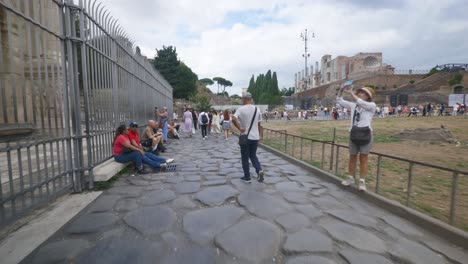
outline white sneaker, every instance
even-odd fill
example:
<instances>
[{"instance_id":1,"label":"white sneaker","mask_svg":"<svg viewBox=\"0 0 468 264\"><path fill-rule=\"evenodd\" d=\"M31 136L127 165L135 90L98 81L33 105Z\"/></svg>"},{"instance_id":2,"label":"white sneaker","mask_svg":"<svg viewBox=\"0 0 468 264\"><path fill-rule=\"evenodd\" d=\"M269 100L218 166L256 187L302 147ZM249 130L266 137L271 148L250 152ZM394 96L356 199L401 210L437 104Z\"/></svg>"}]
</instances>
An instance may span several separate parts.
<instances>
[{"instance_id":1,"label":"white sneaker","mask_svg":"<svg viewBox=\"0 0 468 264\"><path fill-rule=\"evenodd\" d=\"M173 163L175 159L171 158L169 159L167 159L166 162L168 164L172 163L172 161Z\"/></svg>"},{"instance_id":2,"label":"white sneaker","mask_svg":"<svg viewBox=\"0 0 468 264\"><path fill-rule=\"evenodd\" d=\"M353 176L347 176L347 178L341 182L342 185L347 186L348 186L355 183L355 180Z\"/></svg>"},{"instance_id":3,"label":"white sneaker","mask_svg":"<svg viewBox=\"0 0 468 264\"><path fill-rule=\"evenodd\" d=\"M359 191L365 191L367 190L365 181L364 179L360 179L359 184Z\"/></svg>"},{"instance_id":4,"label":"white sneaker","mask_svg":"<svg viewBox=\"0 0 468 264\"><path fill-rule=\"evenodd\" d=\"M163 163L161 164L160 165L160 169L163 170L167 169L168 164L167 163Z\"/></svg>"}]
</instances>

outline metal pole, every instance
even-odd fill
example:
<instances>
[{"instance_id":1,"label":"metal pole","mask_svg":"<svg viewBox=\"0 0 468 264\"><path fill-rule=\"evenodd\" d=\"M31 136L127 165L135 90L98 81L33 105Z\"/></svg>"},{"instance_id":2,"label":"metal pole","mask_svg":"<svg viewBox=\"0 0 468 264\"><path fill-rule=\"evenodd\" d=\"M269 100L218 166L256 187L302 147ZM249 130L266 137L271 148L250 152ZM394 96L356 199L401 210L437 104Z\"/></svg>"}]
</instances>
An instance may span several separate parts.
<instances>
[{"instance_id":1,"label":"metal pole","mask_svg":"<svg viewBox=\"0 0 468 264\"><path fill-rule=\"evenodd\" d=\"M449 220L451 225L455 225L456 217L456 208L458 183L458 173L456 172L454 172L452 178L452 190L451 199L450 214L450 218Z\"/></svg>"},{"instance_id":2,"label":"metal pole","mask_svg":"<svg viewBox=\"0 0 468 264\"><path fill-rule=\"evenodd\" d=\"M378 155L377 166L377 170L376 187L376 193L378 194L380 191L380 185L381 169L381 162L382 156Z\"/></svg>"},{"instance_id":3,"label":"metal pole","mask_svg":"<svg viewBox=\"0 0 468 264\"><path fill-rule=\"evenodd\" d=\"M300 159L303 160L303 138L301 138L300 143Z\"/></svg>"},{"instance_id":4,"label":"metal pole","mask_svg":"<svg viewBox=\"0 0 468 264\"><path fill-rule=\"evenodd\" d=\"M411 161L409 164L408 180L407 193L406 204L409 208L410 206L410 201L412 189L412 185L413 171L413 164Z\"/></svg>"},{"instance_id":5,"label":"metal pole","mask_svg":"<svg viewBox=\"0 0 468 264\"><path fill-rule=\"evenodd\" d=\"M323 170L325 163L325 143L322 142L322 158L321 167Z\"/></svg>"},{"instance_id":6,"label":"metal pole","mask_svg":"<svg viewBox=\"0 0 468 264\"><path fill-rule=\"evenodd\" d=\"M338 175L339 169L339 152L340 148L337 144L336 158L335 167L335 175L337 175L338 177L339 173Z\"/></svg>"},{"instance_id":7,"label":"metal pole","mask_svg":"<svg viewBox=\"0 0 468 264\"><path fill-rule=\"evenodd\" d=\"M288 135L285 133L284 132L285 137L284 142L284 151L287 155L287 139Z\"/></svg>"}]
</instances>

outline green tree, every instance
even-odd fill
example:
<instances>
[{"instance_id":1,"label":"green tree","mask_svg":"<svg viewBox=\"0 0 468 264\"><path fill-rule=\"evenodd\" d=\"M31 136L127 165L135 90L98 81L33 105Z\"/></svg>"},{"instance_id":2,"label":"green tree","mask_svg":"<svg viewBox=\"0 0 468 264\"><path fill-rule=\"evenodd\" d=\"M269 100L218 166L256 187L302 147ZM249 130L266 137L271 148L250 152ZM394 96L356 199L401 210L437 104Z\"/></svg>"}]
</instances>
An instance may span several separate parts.
<instances>
[{"instance_id":1,"label":"green tree","mask_svg":"<svg viewBox=\"0 0 468 264\"><path fill-rule=\"evenodd\" d=\"M152 62L154 66L169 83L173 88L173 96L176 98L183 98L187 99L196 94L196 83L198 79L197 75L186 65L178 60L177 52L175 47L169 46L163 46L163 48L159 50L157 48L157 54Z\"/></svg>"},{"instance_id":2,"label":"green tree","mask_svg":"<svg viewBox=\"0 0 468 264\"><path fill-rule=\"evenodd\" d=\"M198 82L206 86L211 85L215 84L214 83L212 79L208 78L204 78L199 80L198 81Z\"/></svg>"},{"instance_id":3,"label":"green tree","mask_svg":"<svg viewBox=\"0 0 468 264\"><path fill-rule=\"evenodd\" d=\"M281 96L291 96L294 92L294 87L290 87L289 89L285 87L283 87L280 93Z\"/></svg>"},{"instance_id":4,"label":"green tree","mask_svg":"<svg viewBox=\"0 0 468 264\"><path fill-rule=\"evenodd\" d=\"M177 80L174 86L173 87L174 89L173 94L175 98L181 98L188 99L194 95L195 95L197 90L196 83L198 79L197 74L193 73L191 69L183 63L180 63L177 72Z\"/></svg>"},{"instance_id":5,"label":"green tree","mask_svg":"<svg viewBox=\"0 0 468 264\"><path fill-rule=\"evenodd\" d=\"M203 111L208 111L210 110L212 106L210 103L210 98L207 96L203 95L199 95L194 98L197 108L200 112Z\"/></svg>"},{"instance_id":6,"label":"green tree","mask_svg":"<svg viewBox=\"0 0 468 264\"><path fill-rule=\"evenodd\" d=\"M435 67L433 67L428 74L426 74L425 78L426 78L439 72L439 70Z\"/></svg>"},{"instance_id":7,"label":"green tree","mask_svg":"<svg viewBox=\"0 0 468 264\"><path fill-rule=\"evenodd\" d=\"M214 81L217 83L217 95L219 92L220 85L226 81L224 78L220 77L214 77L213 80Z\"/></svg>"},{"instance_id":8,"label":"green tree","mask_svg":"<svg viewBox=\"0 0 468 264\"><path fill-rule=\"evenodd\" d=\"M279 90L277 76L276 72L274 72L272 77L271 86L271 91L273 95L279 95L280 91Z\"/></svg>"},{"instance_id":9,"label":"green tree","mask_svg":"<svg viewBox=\"0 0 468 264\"><path fill-rule=\"evenodd\" d=\"M452 76L452 77L448 82L449 85L452 86L456 84L460 84L463 78L463 75L461 73L457 73Z\"/></svg>"}]
</instances>

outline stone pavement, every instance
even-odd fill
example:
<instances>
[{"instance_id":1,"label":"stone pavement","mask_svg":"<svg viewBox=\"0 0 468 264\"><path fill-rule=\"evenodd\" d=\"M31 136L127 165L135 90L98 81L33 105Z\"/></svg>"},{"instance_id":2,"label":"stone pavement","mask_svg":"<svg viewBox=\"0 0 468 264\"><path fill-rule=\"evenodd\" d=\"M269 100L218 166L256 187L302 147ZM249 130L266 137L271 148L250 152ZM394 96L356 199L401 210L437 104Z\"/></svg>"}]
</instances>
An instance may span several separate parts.
<instances>
[{"instance_id":1,"label":"stone pavement","mask_svg":"<svg viewBox=\"0 0 468 264\"><path fill-rule=\"evenodd\" d=\"M458 248L420 228L367 202L338 186L324 181L309 172L259 148L258 155L266 173L265 183L245 184L238 179L242 176L239 149L236 137L231 137L227 142L220 136L209 135L208 139L203 141L198 133L193 139L172 140L168 147L167 157L176 157L177 171L138 176L123 175L116 184L23 261L23 263L188 263L192 264L227 263L285 263L289 264L310 263L381 263L468 263L468 252Z\"/></svg>"}]
</instances>

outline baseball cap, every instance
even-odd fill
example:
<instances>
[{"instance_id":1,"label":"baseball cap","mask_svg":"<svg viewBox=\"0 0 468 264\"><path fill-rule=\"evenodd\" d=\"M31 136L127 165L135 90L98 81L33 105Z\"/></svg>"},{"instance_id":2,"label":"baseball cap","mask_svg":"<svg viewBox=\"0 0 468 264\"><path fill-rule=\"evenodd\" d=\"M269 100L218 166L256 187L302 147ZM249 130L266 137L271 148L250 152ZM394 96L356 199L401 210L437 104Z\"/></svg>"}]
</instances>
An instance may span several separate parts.
<instances>
[{"instance_id":1,"label":"baseball cap","mask_svg":"<svg viewBox=\"0 0 468 264\"><path fill-rule=\"evenodd\" d=\"M138 127L138 124L136 122L132 121L129 125L129 127L132 127L130 128L134 127Z\"/></svg>"},{"instance_id":2,"label":"baseball cap","mask_svg":"<svg viewBox=\"0 0 468 264\"><path fill-rule=\"evenodd\" d=\"M252 97L251 93L247 92L243 92L245 93L242 93L242 98L247 98L248 99L252 98Z\"/></svg>"}]
</instances>

